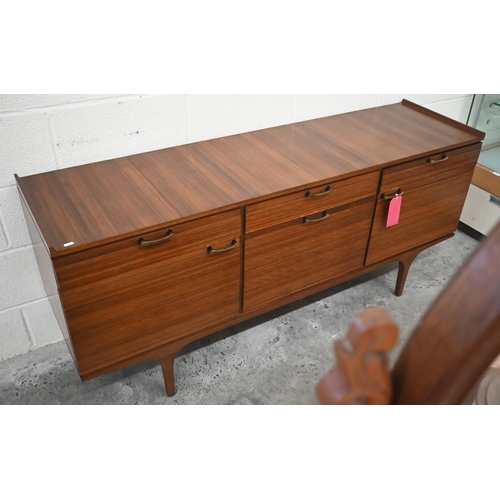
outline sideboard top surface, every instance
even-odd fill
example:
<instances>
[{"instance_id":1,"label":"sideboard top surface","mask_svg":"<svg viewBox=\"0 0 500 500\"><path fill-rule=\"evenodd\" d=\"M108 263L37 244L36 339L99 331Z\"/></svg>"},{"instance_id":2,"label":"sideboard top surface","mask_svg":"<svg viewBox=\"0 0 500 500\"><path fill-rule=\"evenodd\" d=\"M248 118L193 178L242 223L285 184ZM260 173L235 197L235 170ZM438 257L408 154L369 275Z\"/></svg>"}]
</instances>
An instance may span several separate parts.
<instances>
[{"instance_id":1,"label":"sideboard top surface","mask_svg":"<svg viewBox=\"0 0 500 500\"><path fill-rule=\"evenodd\" d=\"M316 184L350 176L409 160L444 149L478 143L485 134L404 100L402 103L379 107L150 152L20 178L15 177L52 256L64 255L129 236L135 236L146 230L154 230L173 222L182 221L232 208ZM75 242L70 248L63 247L66 242Z\"/></svg>"}]
</instances>

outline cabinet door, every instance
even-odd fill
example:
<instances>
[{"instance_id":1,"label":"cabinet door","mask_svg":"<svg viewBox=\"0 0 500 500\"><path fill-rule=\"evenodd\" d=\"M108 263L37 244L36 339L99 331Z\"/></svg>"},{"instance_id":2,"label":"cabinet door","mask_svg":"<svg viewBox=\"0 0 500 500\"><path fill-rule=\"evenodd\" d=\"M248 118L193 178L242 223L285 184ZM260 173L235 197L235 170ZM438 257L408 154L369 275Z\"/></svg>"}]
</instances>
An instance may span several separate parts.
<instances>
[{"instance_id":1,"label":"cabinet door","mask_svg":"<svg viewBox=\"0 0 500 500\"><path fill-rule=\"evenodd\" d=\"M456 230L479 153L480 145L474 145L448 152L442 153L406 164L385 169L383 173L366 261L366 265L372 265L412 249L451 234ZM390 199L384 199L399 192L403 192L399 224L386 228Z\"/></svg>"},{"instance_id":2,"label":"cabinet door","mask_svg":"<svg viewBox=\"0 0 500 500\"><path fill-rule=\"evenodd\" d=\"M114 279L81 291L68 291L61 294L67 321L74 347L76 360L81 376L86 377L113 364L139 354L147 352L235 317L239 314L240 302L240 238L218 242L212 249L219 250L230 249L221 253L209 253L206 248L200 255L123 279Z\"/></svg>"},{"instance_id":3,"label":"cabinet door","mask_svg":"<svg viewBox=\"0 0 500 500\"><path fill-rule=\"evenodd\" d=\"M247 236L245 244L244 293L243 311L247 312L278 300L299 291L343 275L363 267L369 231L374 205L374 198L372 197L352 204L348 207L343 207L308 216L307 220L322 219L316 222L307 222L302 218L253 236Z\"/></svg>"}]
</instances>

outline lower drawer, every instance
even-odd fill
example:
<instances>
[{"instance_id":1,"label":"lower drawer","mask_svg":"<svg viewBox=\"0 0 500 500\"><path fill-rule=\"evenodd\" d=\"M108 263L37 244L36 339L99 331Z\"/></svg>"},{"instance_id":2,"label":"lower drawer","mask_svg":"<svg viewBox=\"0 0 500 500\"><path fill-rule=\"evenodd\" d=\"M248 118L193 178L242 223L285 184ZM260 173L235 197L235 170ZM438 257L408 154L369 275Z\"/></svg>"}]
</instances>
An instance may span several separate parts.
<instances>
[{"instance_id":1,"label":"lower drawer","mask_svg":"<svg viewBox=\"0 0 500 500\"><path fill-rule=\"evenodd\" d=\"M471 183L460 219L464 223L484 235L488 235L491 231L500 221L500 198L472 184Z\"/></svg>"}]
</instances>

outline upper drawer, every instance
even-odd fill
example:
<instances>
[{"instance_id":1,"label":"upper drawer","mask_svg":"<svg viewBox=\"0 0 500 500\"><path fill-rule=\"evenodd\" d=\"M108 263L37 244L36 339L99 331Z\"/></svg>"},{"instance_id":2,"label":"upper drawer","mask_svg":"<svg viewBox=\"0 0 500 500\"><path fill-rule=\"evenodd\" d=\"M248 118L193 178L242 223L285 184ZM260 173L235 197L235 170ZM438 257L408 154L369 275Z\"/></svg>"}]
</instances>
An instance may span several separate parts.
<instances>
[{"instance_id":1,"label":"upper drawer","mask_svg":"<svg viewBox=\"0 0 500 500\"><path fill-rule=\"evenodd\" d=\"M56 272L60 290L65 291L107 279L120 279L207 253L208 246L212 246L216 249L229 247L233 239L239 243L241 234L241 210L237 209L229 212L201 219L176 226L170 226L162 230L144 234L140 237L131 238L123 241L54 260L54 265ZM156 244L142 245L140 241L149 242L156 240L164 240Z\"/></svg>"},{"instance_id":2,"label":"upper drawer","mask_svg":"<svg viewBox=\"0 0 500 500\"><path fill-rule=\"evenodd\" d=\"M379 172L371 172L363 175L313 188L304 190L285 196L248 206L246 210L246 233L250 233L291 220L350 203L375 195L379 176Z\"/></svg>"},{"instance_id":3,"label":"upper drawer","mask_svg":"<svg viewBox=\"0 0 500 500\"><path fill-rule=\"evenodd\" d=\"M481 148L481 144L475 144L473 145L437 154L421 159L384 169L381 186L380 193L389 196L394 194L400 189L407 192L411 190L423 187L464 173L471 172L474 168Z\"/></svg>"}]
</instances>

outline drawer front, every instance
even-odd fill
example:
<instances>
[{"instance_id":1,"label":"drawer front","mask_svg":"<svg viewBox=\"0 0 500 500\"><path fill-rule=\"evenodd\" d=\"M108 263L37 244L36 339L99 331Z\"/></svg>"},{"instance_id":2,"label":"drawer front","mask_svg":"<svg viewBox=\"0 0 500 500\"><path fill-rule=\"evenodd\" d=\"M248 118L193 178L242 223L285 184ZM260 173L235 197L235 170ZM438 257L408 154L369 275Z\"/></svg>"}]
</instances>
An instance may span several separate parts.
<instances>
[{"instance_id":1,"label":"drawer front","mask_svg":"<svg viewBox=\"0 0 500 500\"><path fill-rule=\"evenodd\" d=\"M477 148L455 156L440 164L434 165L437 170L434 174L428 170L431 165L413 166L407 171L398 166L384 170L380 195L378 199L366 261L366 265L372 265L412 249L453 233L456 229L479 152ZM400 188L403 193L399 224L386 228L390 200L382 199L382 195L393 195ZM446 164L444 171L438 166Z\"/></svg>"},{"instance_id":2,"label":"drawer front","mask_svg":"<svg viewBox=\"0 0 500 500\"><path fill-rule=\"evenodd\" d=\"M432 156L393 167L387 168L383 170L381 187L379 194L392 195L399 189L403 190L405 193L429 185L463 174L473 172L480 150L481 144L474 144L474 145L433 155Z\"/></svg>"},{"instance_id":3,"label":"drawer front","mask_svg":"<svg viewBox=\"0 0 500 500\"><path fill-rule=\"evenodd\" d=\"M375 197L379 176L378 172L371 173L309 189L305 189L293 194L266 201L249 206L246 210L246 222L245 229L246 233L251 233L317 212L337 207L369 197Z\"/></svg>"},{"instance_id":4,"label":"drawer front","mask_svg":"<svg viewBox=\"0 0 500 500\"><path fill-rule=\"evenodd\" d=\"M363 267L374 202L370 201L346 210L335 211L326 219L313 223L304 223L300 221L247 239L245 246L244 292L244 311L247 312L302 290ZM321 212L313 218L322 217Z\"/></svg>"},{"instance_id":5,"label":"drawer front","mask_svg":"<svg viewBox=\"0 0 500 500\"><path fill-rule=\"evenodd\" d=\"M79 293L63 292L61 296L80 374L87 376L96 371L157 348L211 326L233 318L239 314L240 302L240 245L226 252L218 254L208 254L179 262L125 279L108 283Z\"/></svg>"},{"instance_id":6,"label":"drawer front","mask_svg":"<svg viewBox=\"0 0 500 500\"><path fill-rule=\"evenodd\" d=\"M230 212L184 224L167 228L97 249L84 252L55 260L55 267L60 290L65 291L71 290L82 291L90 287L98 286L102 283L125 278L174 263L206 254L208 246L226 246L234 239L238 239L241 235L241 210L234 210ZM143 246L139 243L141 238L146 242L162 239L169 235L170 230L172 235L161 243Z\"/></svg>"}]
</instances>

